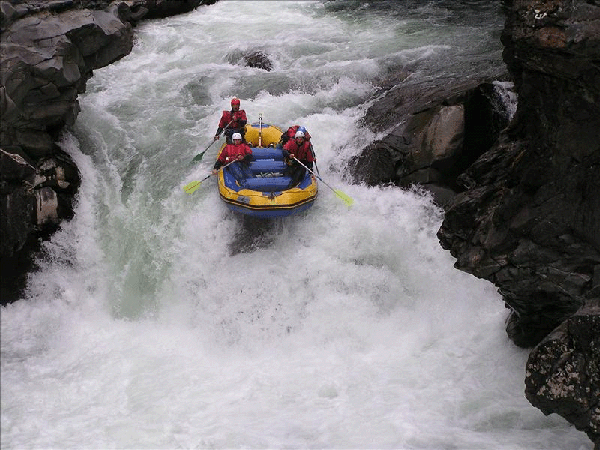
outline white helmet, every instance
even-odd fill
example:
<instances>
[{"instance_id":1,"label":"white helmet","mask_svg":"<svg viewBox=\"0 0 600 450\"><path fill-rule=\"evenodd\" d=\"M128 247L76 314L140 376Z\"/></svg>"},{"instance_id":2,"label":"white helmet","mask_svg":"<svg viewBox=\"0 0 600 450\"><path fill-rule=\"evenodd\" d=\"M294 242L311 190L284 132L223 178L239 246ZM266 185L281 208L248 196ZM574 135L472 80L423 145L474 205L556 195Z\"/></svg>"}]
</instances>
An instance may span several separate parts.
<instances>
[{"instance_id":1,"label":"white helmet","mask_svg":"<svg viewBox=\"0 0 600 450\"><path fill-rule=\"evenodd\" d=\"M295 138L302 137L304 138L305 136L304 132L303 132L299 130L295 133Z\"/></svg>"},{"instance_id":2,"label":"white helmet","mask_svg":"<svg viewBox=\"0 0 600 450\"><path fill-rule=\"evenodd\" d=\"M232 140L241 140L242 138L241 134L239 133L233 133L232 136Z\"/></svg>"}]
</instances>

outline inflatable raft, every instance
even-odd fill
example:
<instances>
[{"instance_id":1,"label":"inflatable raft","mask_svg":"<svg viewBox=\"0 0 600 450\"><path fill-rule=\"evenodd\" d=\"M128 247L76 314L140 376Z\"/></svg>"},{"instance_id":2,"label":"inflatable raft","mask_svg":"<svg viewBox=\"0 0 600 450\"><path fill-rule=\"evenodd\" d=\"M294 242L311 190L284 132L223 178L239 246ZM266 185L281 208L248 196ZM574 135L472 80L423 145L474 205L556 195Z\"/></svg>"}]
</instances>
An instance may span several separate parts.
<instances>
[{"instance_id":1,"label":"inflatable raft","mask_svg":"<svg viewBox=\"0 0 600 450\"><path fill-rule=\"evenodd\" d=\"M284 160L282 148L278 144L283 133L277 126L261 123L247 124L245 128L245 140L251 146L253 155L249 167L252 176L244 179L237 179L227 166L218 173L218 187L221 198L231 210L254 217L267 219L292 215L304 211L312 206L317 196L318 191L317 180L308 170L300 183L295 186L290 186L291 178L287 174L287 165Z\"/></svg>"}]
</instances>

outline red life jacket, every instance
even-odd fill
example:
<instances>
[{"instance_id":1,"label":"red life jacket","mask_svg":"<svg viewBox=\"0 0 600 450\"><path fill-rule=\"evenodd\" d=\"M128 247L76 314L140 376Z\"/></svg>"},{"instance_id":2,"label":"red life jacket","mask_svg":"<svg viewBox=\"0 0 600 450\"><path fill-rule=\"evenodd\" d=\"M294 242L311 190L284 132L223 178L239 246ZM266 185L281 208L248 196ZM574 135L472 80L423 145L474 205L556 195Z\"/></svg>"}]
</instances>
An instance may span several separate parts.
<instances>
[{"instance_id":1,"label":"red life jacket","mask_svg":"<svg viewBox=\"0 0 600 450\"><path fill-rule=\"evenodd\" d=\"M290 139L283 148L290 153L295 155L296 158L303 161L314 162L315 158L312 150L312 146L310 142L305 139L302 145L298 146L295 139Z\"/></svg>"},{"instance_id":2,"label":"red life jacket","mask_svg":"<svg viewBox=\"0 0 600 450\"><path fill-rule=\"evenodd\" d=\"M229 125L229 129L240 129L246 124L247 120L246 114L244 110L240 110L234 113L231 111L224 111L218 126L221 128L225 128L231 121L231 125ZM238 122L243 120L243 123Z\"/></svg>"},{"instance_id":3,"label":"red life jacket","mask_svg":"<svg viewBox=\"0 0 600 450\"><path fill-rule=\"evenodd\" d=\"M227 144L220 154L218 160L224 165L236 159L239 154L244 157L247 155L252 155L252 150L248 145L244 143L237 144ZM229 158L229 160L226 159Z\"/></svg>"}]
</instances>

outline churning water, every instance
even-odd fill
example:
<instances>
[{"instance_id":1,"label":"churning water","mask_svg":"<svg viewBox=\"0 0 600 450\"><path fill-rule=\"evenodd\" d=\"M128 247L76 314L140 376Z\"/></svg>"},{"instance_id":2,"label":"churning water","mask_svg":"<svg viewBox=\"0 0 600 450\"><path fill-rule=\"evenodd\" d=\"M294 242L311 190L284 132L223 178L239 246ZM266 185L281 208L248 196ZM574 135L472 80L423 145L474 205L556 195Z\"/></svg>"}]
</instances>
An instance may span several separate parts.
<instances>
[{"instance_id":1,"label":"churning water","mask_svg":"<svg viewBox=\"0 0 600 450\"><path fill-rule=\"evenodd\" d=\"M406 82L441 84L445 79L495 72L502 64L499 37L503 24L499 1L365 1L222 1L186 15L140 24L134 50L128 57L96 72L80 102L82 109L75 131L61 142L77 163L83 176L75 217L48 242L23 299L2 309L1 448L103 449L108 448L214 448L563 449L591 449L588 439L558 416L546 417L523 398L526 352L511 345L504 332L505 309L493 285L453 269L453 258L441 248L436 237L443 215L423 193L388 187L375 188L349 184L344 177L346 162L376 137L359 122L378 81L403 68L411 73ZM237 95L252 122L262 119L283 127L299 122L311 131L322 178L356 200L351 210L322 183L315 206L302 215L265 224L244 220L226 210L211 177L192 195L183 194L182 186L209 173L218 147L212 146L198 165L189 162L210 144L221 113ZM244 54L260 50L274 63L270 72L241 65Z\"/></svg>"}]
</instances>

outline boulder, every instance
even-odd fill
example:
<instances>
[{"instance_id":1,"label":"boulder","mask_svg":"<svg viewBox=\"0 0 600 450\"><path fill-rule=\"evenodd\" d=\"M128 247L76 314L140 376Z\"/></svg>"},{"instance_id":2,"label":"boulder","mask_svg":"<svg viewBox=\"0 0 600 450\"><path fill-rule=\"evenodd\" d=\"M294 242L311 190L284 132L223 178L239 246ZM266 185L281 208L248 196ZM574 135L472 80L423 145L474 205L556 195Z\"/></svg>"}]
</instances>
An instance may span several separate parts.
<instances>
[{"instance_id":1,"label":"boulder","mask_svg":"<svg viewBox=\"0 0 600 450\"><path fill-rule=\"evenodd\" d=\"M122 22L114 15L105 11L71 10L58 14L44 13L28 16L13 23L3 34L0 50L2 68L0 98L1 113L3 117L0 130L2 147L18 145L35 158L52 153L59 132L65 126L73 124L79 111L77 95L85 90L85 84L94 69L105 66L130 53L133 43L131 25Z\"/></svg>"},{"instance_id":2,"label":"boulder","mask_svg":"<svg viewBox=\"0 0 600 450\"><path fill-rule=\"evenodd\" d=\"M401 84L389 90L369 108L364 119L365 123L376 131L389 128L388 134L367 147L356 157L350 161L349 167L355 181L371 185L390 183L403 187L418 184L431 191L437 203L445 207L453 193L465 190L456 178L495 142L500 132L507 124L510 116L506 108L510 106L499 99L505 90L495 83L480 79L446 84L443 88L432 89L425 92L416 91L414 86L407 86L405 90Z\"/></svg>"},{"instance_id":3,"label":"boulder","mask_svg":"<svg viewBox=\"0 0 600 450\"><path fill-rule=\"evenodd\" d=\"M0 149L0 206L2 213L0 217L0 255L12 255L23 248L30 234L35 228L36 219L35 210L35 194L33 190L33 185L36 169L20 155Z\"/></svg>"},{"instance_id":4,"label":"boulder","mask_svg":"<svg viewBox=\"0 0 600 450\"><path fill-rule=\"evenodd\" d=\"M227 54L226 57L227 61L231 64L242 65L248 67L258 68L267 71L271 71L273 67L273 64L268 55L264 52L260 50L241 50L237 49Z\"/></svg>"},{"instance_id":5,"label":"boulder","mask_svg":"<svg viewBox=\"0 0 600 450\"><path fill-rule=\"evenodd\" d=\"M213 4L218 0L144 0L142 1L144 8L148 10L148 12L144 17L144 19L149 19L164 18L189 12L201 5Z\"/></svg>"},{"instance_id":6,"label":"boulder","mask_svg":"<svg viewBox=\"0 0 600 450\"><path fill-rule=\"evenodd\" d=\"M564 417L578 429L586 433L595 444L596 448L600 448L600 296L589 300L574 314L548 335L534 348L529 356L526 368L525 393L528 400L546 414L556 413Z\"/></svg>"},{"instance_id":7,"label":"boulder","mask_svg":"<svg viewBox=\"0 0 600 450\"><path fill-rule=\"evenodd\" d=\"M251 67L258 68L262 69L266 71L271 71L273 67L273 64L267 55L260 51L253 51L248 53L244 54L243 59L246 66Z\"/></svg>"}]
</instances>

